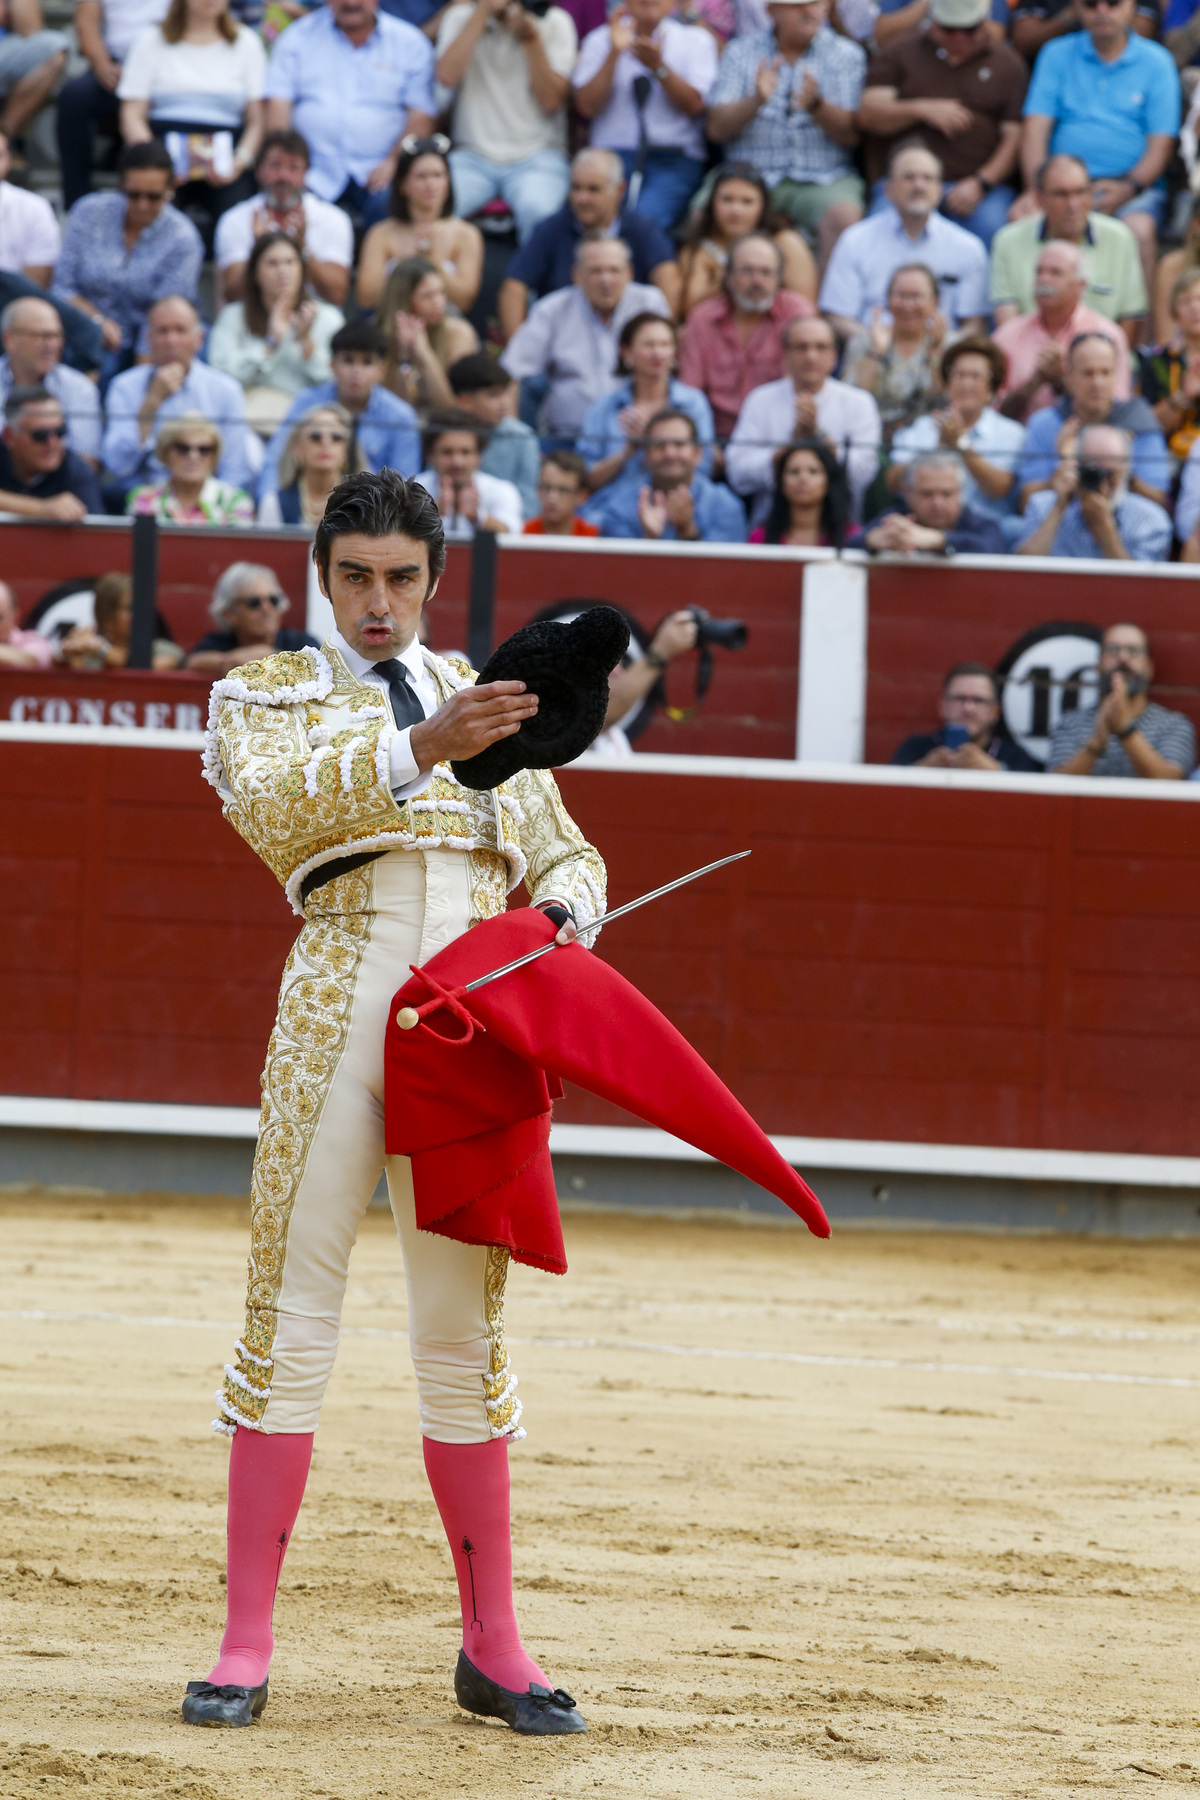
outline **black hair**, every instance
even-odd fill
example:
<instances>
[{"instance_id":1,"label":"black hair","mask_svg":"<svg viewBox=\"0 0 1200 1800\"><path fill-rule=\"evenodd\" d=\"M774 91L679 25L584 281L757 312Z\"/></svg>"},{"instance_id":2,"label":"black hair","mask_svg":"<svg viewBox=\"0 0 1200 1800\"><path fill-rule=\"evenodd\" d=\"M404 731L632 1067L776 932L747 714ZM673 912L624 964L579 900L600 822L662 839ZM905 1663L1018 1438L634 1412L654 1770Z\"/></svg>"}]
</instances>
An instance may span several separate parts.
<instances>
[{"instance_id":1,"label":"black hair","mask_svg":"<svg viewBox=\"0 0 1200 1800\"><path fill-rule=\"evenodd\" d=\"M256 170L270 151L277 148L288 155L302 158L307 167L310 163L310 151L306 140L300 132L292 129L279 129L266 133L255 160Z\"/></svg>"},{"instance_id":2,"label":"black hair","mask_svg":"<svg viewBox=\"0 0 1200 1800\"><path fill-rule=\"evenodd\" d=\"M429 137L415 140L409 137L402 145L388 199L388 216L402 223L411 223L408 197L403 190L403 183L416 161L424 155L434 155L441 160L446 171L448 183L447 193L440 217L451 217L456 210L452 172L448 161L446 140Z\"/></svg>"},{"instance_id":3,"label":"black hair","mask_svg":"<svg viewBox=\"0 0 1200 1800\"><path fill-rule=\"evenodd\" d=\"M12 388L4 404L4 416L6 423L16 418L25 407L40 404L60 404L55 396L44 385L38 384L27 384Z\"/></svg>"},{"instance_id":4,"label":"black hair","mask_svg":"<svg viewBox=\"0 0 1200 1800\"><path fill-rule=\"evenodd\" d=\"M344 324L333 336L330 342L330 354L349 353L365 353L385 361L388 355L388 341L370 319L357 319Z\"/></svg>"},{"instance_id":5,"label":"black hair","mask_svg":"<svg viewBox=\"0 0 1200 1800\"><path fill-rule=\"evenodd\" d=\"M163 142L157 139L127 145L121 150L117 162L117 170L119 177L133 170L154 170L165 172L170 178L171 186L175 183L176 176L174 163Z\"/></svg>"},{"instance_id":6,"label":"black hair","mask_svg":"<svg viewBox=\"0 0 1200 1800\"><path fill-rule=\"evenodd\" d=\"M484 350L459 358L449 368L447 376L452 392L457 395L468 394L508 388L514 379L502 367L497 358Z\"/></svg>"},{"instance_id":7,"label":"black hair","mask_svg":"<svg viewBox=\"0 0 1200 1800\"><path fill-rule=\"evenodd\" d=\"M810 437L795 440L782 448L775 456L775 479L770 508L764 527L764 543L782 544L791 525L791 506L784 492L783 482L784 472L791 455L802 450L810 452L820 463L826 474L826 493L822 502L819 523L819 531L835 549L842 549L851 514L851 499L845 472L829 443L823 438Z\"/></svg>"},{"instance_id":8,"label":"black hair","mask_svg":"<svg viewBox=\"0 0 1200 1800\"><path fill-rule=\"evenodd\" d=\"M481 453L492 436L489 429L478 416L464 409L444 409L431 414L423 436L424 453L427 462L439 438L449 433L458 432L471 433Z\"/></svg>"},{"instance_id":9,"label":"black hair","mask_svg":"<svg viewBox=\"0 0 1200 1800\"><path fill-rule=\"evenodd\" d=\"M565 474L570 474L575 478L580 488L586 490L588 469L585 459L578 453L569 449L554 448L545 452L542 458L542 472L548 465L558 469Z\"/></svg>"},{"instance_id":10,"label":"black hair","mask_svg":"<svg viewBox=\"0 0 1200 1800\"><path fill-rule=\"evenodd\" d=\"M693 443L699 443L699 436L695 419L688 413L677 407L667 406L655 413L646 424L644 441L648 441L650 433L661 423L677 420L683 421L689 428Z\"/></svg>"},{"instance_id":11,"label":"black hair","mask_svg":"<svg viewBox=\"0 0 1200 1800\"><path fill-rule=\"evenodd\" d=\"M376 472L365 471L348 476L330 493L323 516L316 529L312 553L327 588L329 581L329 564L335 538L356 533L378 538L402 534L427 544L430 580L427 595L444 570L446 555L442 518L431 495L415 481L407 479L391 468Z\"/></svg>"},{"instance_id":12,"label":"black hair","mask_svg":"<svg viewBox=\"0 0 1200 1800\"><path fill-rule=\"evenodd\" d=\"M615 372L619 376L626 373L625 356L639 332L649 324L663 325L672 333L677 353L679 338L679 327L675 320L656 312L642 311L628 319L620 332Z\"/></svg>"},{"instance_id":13,"label":"black hair","mask_svg":"<svg viewBox=\"0 0 1200 1800\"><path fill-rule=\"evenodd\" d=\"M754 164L744 161L733 161L721 165L703 210L693 215L687 226L683 242L686 247L697 247L716 233L715 202L720 187L737 180L755 188L761 197L762 207L758 221L749 231L757 234L770 236L791 226L791 221L772 203L768 186L761 172Z\"/></svg>"},{"instance_id":14,"label":"black hair","mask_svg":"<svg viewBox=\"0 0 1200 1800\"><path fill-rule=\"evenodd\" d=\"M1000 696L1000 681L994 670L981 662L975 661L963 661L954 665L945 675L942 685L943 694L947 691L952 682L961 676L981 676L989 680L992 687L994 699L998 703Z\"/></svg>"}]
</instances>

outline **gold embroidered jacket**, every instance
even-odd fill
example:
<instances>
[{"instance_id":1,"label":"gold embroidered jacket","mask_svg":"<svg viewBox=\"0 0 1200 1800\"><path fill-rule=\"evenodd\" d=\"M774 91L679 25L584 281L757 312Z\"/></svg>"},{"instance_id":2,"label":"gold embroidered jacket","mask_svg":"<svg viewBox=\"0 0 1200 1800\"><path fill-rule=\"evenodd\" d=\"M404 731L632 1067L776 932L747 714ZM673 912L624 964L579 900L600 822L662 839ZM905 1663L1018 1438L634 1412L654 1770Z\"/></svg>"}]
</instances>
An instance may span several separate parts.
<instances>
[{"instance_id":1,"label":"gold embroidered jacket","mask_svg":"<svg viewBox=\"0 0 1200 1800\"><path fill-rule=\"evenodd\" d=\"M221 792L227 819L282 883L295 911L302 914L300 887L309 871L350 851L431 848L461 849L470 859L474 918L485 918L504 911L507 893L524 879L535 903L555 898L569 902L580 927L604 914L607 875L601 858L578 831L548 771L522 771L494 791L460 786L447 765L438 765L424 793L397 801L389 785L390 746L397 729L381 690L357 680L332 644L319 651L307 648L248 663L213 685L204 758L205 777ZM426 651L423 655L441 704L476 678L465 662L443 660Z\"/></svg>"}]
</instances>

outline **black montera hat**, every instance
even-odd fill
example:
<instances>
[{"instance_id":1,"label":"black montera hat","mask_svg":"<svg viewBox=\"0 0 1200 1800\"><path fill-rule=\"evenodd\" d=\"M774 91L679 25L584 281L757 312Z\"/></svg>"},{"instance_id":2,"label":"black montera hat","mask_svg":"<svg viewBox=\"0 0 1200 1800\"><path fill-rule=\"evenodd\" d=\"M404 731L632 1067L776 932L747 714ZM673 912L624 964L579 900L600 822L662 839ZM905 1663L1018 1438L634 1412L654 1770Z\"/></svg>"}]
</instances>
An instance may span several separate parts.
<instances>
[{"instance_id":1,"label":"black montera hat","mask_svg":"<svg viewBox=\"0 0 1200 1800\"><path fill-rule=\"evenodd\" d=\"M498 647L479 674L478 684L519 679L539 699L539 711L513 734L494 743L474 757L451 763L456 779L474 789L493 788L523 768L549 768L567 764L583 753L602 731L608 704L608 676L628 649L629 629L622 615L611 606L591 606L570 623L539 619L515 632Z\"/></svg>"}]
</instances>

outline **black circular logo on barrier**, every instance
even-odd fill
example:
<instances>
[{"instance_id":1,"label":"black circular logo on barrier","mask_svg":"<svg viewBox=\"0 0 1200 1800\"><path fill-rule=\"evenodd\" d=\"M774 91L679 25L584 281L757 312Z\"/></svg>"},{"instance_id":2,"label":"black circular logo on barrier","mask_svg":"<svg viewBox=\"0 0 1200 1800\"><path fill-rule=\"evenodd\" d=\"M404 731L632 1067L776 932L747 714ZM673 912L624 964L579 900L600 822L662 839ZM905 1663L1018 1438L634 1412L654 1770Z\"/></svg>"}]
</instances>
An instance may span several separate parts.
<instances>
[{"instance_id":1,"label":"black circular logo on barrier","mask_svg":"<svg viewBox=\"0 0 1200 1800\"><path fill-rule=\"evenodd\" d=\"M1035 627L1021 636L997 664L996 672L1001 685L1002 727L1039 765L1046 766L1052 735L1064 712L1095 706L1098 699L1098 665L1102 628L1092 623L1054 621Z\"/></svg>"}]
</instances>

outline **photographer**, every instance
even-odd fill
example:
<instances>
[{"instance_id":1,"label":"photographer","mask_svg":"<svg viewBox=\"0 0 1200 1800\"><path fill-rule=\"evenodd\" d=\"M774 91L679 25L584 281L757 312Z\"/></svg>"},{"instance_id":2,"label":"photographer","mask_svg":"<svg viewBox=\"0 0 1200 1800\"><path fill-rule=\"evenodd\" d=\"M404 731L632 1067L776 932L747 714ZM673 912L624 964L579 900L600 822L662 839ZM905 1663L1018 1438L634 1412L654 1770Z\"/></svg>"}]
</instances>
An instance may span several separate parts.
<instances>
[{"instance_id":1,"label":"photographer","mask_svg":"<svg viewBox=\"0 0 1200 1800\"><path fill-rule=\"evenodd\" d=\"M1020 555L1143 561L1166 561L1172 540L1172 524L1167 512L1153 501L1129 492L1131 441L1127 432L1108 425L1089 425L1079 432L1074 453L1068 452L1059 463L1048 489L1033 493L1027 505L1024 531L1015 548Z\"/></svg>"},{"instance_id":2,"label":"photographer","mask_svg":"<svg viewBox=\"0 0 1200 1800\"><path fill-rule=\"evenodd\" d=\"M1101 701L1092 708L1064 712L1052 738L1047 768L1054 773L1178 780L1188 777L1196 762L1195 732L1190 720L1180 713L1166 709L1147 699L1154 676L1154 666L1147 637L1141 629L1128 623L1111 626L1103 635L1099 664Z\"/></svg>"},{"instance_id":3,"label":"photographer","mask_svg":"<svg viewBox=\"0 0 1200 1800\"><path fill-rule=\"evenodd\" d=\"M621 751L630 747L622 732L615 744L609 734L620 733L620 727L648 696L676 657L696 648L700 624L694 610L686 609L669 614L658 626L645 653L635 660L620 662L609 676L609 700L602 739L597 740L597 749Z\"/></svg>"},{"instance_id":4,"label":"photographer","mask_svg":"<svg viewBox=\"0 0 1200 1800\"><path fill-rule=\"evenodd\" d=\"M503 198L514 215L520 242L524 243L537 224L564 205L568 189L566 105L578 44L574 22L567 11L544 0L462 0L446 9L438 32L436 78L442 88L453 90L453 148L449 157L457 213L468 218L493 199Z\"/></svg>"}]
</instances>

